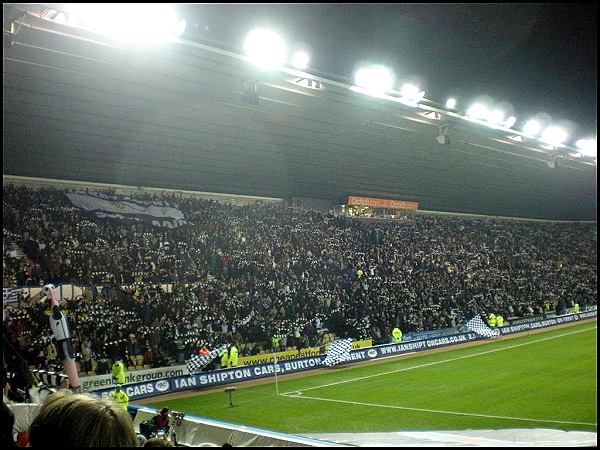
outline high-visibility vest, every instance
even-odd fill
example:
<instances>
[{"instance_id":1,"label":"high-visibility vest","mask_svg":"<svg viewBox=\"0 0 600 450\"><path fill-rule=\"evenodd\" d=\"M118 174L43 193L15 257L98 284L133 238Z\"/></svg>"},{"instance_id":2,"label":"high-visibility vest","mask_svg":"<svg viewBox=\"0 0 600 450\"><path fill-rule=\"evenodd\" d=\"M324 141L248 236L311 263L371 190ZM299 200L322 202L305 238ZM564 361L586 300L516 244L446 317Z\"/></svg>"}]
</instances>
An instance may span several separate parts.
<instances>
[{"instance_id":1,"label":"high-visibility vest","mask_svg":"<svg viewBox=\"0 0 600 450\"><path fill-rule=\"evenodd\" d=\"M279 345L281 338L276 336L274 336L271 338L272 348L280 347L279 346Z\"/></svg>"},{"instance_id":2,"label":"high-visibility vest","mask_svg":"<svg viewBox=\"0 0 600 450\"><path fill-rule=\"evenodd\" d=\"M573 307L573 312L575 313L579 313L580 309L579 304L577 303L575 303Z\"/></svg>"},{"instance_id":3,"label":"high-visibility vest","mask_svg":"<svg viewBox=\"0 0 600 450\"><path fill-rule=\"evenodd\" d=\"M496 318L495 314L491 313L488 317L488 326L491 327L495 327L496 325Z\"/></svg>"},{"instance_id":4,"label":"high-visibility vest","mask_svg":"<svg viewBox=\"0 0 600 450\"><path fill-rule=\"evenodd\" d=\"M400 329L397 327L392 330L392 340L394 343L398 343L401 342L402 337L402 333Z\"/></svg>"},{"instance_id":5,"label":"high-visibility vest","mask_svg":"<svg viewBox=\"0 0 600 450\"><path fill-rule=\"evenodd\" d=\"M129 398L125 391L122 390L118 392L115 390L109 394L109 398L110 398L115 401L122 407L127 411Z\"/></svg>"},{"instance_id":6,"label":"high-visibility vest","mask_svg":"<svg viewBox=\"0 0 600 450\"><path fill-rule=\"evenodd\" d=\"M124 366L123 362L119 361L117 361L113 364L112 369L113 380L118 384L123 384L125 381Z\"/></svg>"},{"instance_id":7,"label":"high-visibility vest","mask_svg":"<svg viewBox=\"0 0 600 450\"><path fill-rule=\"evenodd\" d=\"M226 368L228 365L228 351L225 349L224 349L221 354L221 368Z\"/></svg>"},{"instance_id":8,"label":"high-visibility vest","mask_svg":"<svg viewBox=\"0 0 600 450\"><path fill-rule=\"evenodd\" d=\"M502 327L504 322L504 320L502 316L498 315L497 317L496 315L496 326L498 327Z\"/></svg>"},{"instance_id":9,"label":"high-visibility vest","mask_svg":"<svg viewBox=\"0 0 600 450\"><path fill-rule=\"evenodd\" d=\"M238 363L238 349L234 346L232 346L229 351L229 367L236 367Z\"/></svg>"}]
</instances>

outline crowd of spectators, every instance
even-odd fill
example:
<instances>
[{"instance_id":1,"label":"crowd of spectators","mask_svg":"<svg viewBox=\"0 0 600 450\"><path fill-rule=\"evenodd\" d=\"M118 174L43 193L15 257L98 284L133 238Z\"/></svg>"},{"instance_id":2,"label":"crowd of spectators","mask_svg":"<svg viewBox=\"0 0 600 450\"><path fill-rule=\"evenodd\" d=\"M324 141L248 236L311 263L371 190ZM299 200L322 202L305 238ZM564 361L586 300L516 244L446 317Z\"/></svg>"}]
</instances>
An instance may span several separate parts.
<instances>
[{"instance_id":1,"label":"crowd of spectators","mask_svg":"<svg viewBox=\"0 0 600 450\"><path fill-rule=\"evenodd\" d=\"M259 203L240 206L171 193L135 195L135 200L165 204L181 210L190 224L168 229L142 221L101 218L73 205L63 190L4 186L3 190L4 286L39 286L47 283L87 285L86 294L69 300L64 304L74 329L74 345L83 369L91 370L91 359L121 358L131 365L130 355L143 355L145 364L162 365L169 357L186 358L203 344L213 348L221 343L237 343L242 355L256 354L258 347L245 344L270 341L271 336L282 335L282 347L303 348L322 344L322 330L357 339L387 340L391 329L398 325L404 333L459 326L474 315L492 312L510 318L565 310L576 301L582 308L597 304L596 277L597 224L532 222L415 215L400 221L360 223L322 213ZM49 338L45 303L28 302L18 307L5 307L5 330L12 344L23 350L38 364L57 358ZM27 256L19 259L5 249L16 243ZM169 293L160 288L160 284L173 285Z\"/></svg>"}]
</instances>

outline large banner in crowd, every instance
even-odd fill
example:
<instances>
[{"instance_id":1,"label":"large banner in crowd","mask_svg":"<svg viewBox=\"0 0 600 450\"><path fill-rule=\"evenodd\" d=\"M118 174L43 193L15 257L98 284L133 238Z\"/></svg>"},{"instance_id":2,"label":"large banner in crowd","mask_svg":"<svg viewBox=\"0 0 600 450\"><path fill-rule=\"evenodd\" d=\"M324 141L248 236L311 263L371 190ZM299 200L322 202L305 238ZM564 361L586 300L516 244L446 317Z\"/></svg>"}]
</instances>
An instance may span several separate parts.
<instances>
[{"instance_id":1,"label":"large banner in crowd","mask_svg":"<svg viewBox=\"0 0 600 450\"><path fill-rule=\"evenodd\" d=\"M189 390L252 380L272 376L276 373L280 375L310 370L324 367L322 362L326 355L320 355L311 357L273 363L219 370L140 383L123 386L132 401L143 398L156 396L174 392ZM393 344L389 344L368 348L352 350L348 363L371 360L449 346L479 340L483 338L472 332L430 339L426 339ZM519 324L512 327L510 325L502 328L502 335L554 326L592 318L597 316L597 310L582 313L560 316L550 319L537 320L524 324ZM96 391L105 398L113 388Z\"/></svg>"},{"instance_id":2,"label":"large banner in crowd","mask_svg":"<svg viewBox=\"0 0 600 450\"><path fill-rule=\"evenodd\" d=\"M98 218L105 218L128 219L139 221L147 221L156 226L163 227L172 228L189 223L185 219L184 213L178 209L171 206L166 201L152 202L146 202L132 199L128 197L117 196L95 191L74 191L66 194L74 206L95 213Z\"/></svg>"}]
</instances>

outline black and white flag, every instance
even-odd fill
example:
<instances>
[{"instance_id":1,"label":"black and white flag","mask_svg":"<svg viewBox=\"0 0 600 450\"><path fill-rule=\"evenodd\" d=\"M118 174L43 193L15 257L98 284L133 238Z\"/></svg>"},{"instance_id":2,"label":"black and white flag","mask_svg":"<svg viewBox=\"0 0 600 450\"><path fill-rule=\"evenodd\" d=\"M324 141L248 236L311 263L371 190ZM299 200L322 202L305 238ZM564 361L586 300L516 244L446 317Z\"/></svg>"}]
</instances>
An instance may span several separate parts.
<instances>
[{"instance_id":1,"label":"black and white flag","mask_svg":"<svg viewBox=\"0 0 600 450\"><path fill-rule=\"evenodd\" d=\"M126 219L138 221L147 221L158 227L174 228L182 225L191 224L187 220L186 222L184 213L179 209L169 205L166 201L143 201L116 195L110 195L97 191L91 191L73 191L66 194L74 206L94 213L98 218L121 219Z\"/></svg>"},{"instance_id":2,"label":"black and white flag","mask_svg":"<svg viewBox=\"0 0 600 450\"><path fill-rule=\"evenodd\" d=\"M465 330L474 332L478 335L491 338L497 338L500 334L500 330L496 329L495 330L488 327L479 315L478 315L469 320L465 325Z\"/></svg>"},{"instance_id":3,"label":"black and white flag","mask_svg":"<svg viewBox=\"0 0 600 450\"><path fill-rule=\"evenodd\" d=\"M331 366L337 365L346 361L350 360L350 352L352 348L352 338L347 338L345 339L339 339L332 342L329 347L326 354L326 358L322 362L324 365Z\"/></svg>"},{"instance_id":4,"label":"black and white flag","mask_svg":"<svg viewBox=\"0 0 600 450\"><path fill-rule=\"evenodd\" d=\"M222 351L227 349L229 345L223 345L220 347L216 348L205 355L193 355L187 364L188 373L192 374L199 371L214 360Z\"/></svg>"},{"instance_id":5,"label":"black and white flag","mask_svg":"<svg viewBox=\"0 0 600 450\"><path fill-rule=\"evenodd\" d=\"M6 303L10 303L17 302L22 291L22 288L3 288L3 302Z\"/></svg>"}]
</instances>

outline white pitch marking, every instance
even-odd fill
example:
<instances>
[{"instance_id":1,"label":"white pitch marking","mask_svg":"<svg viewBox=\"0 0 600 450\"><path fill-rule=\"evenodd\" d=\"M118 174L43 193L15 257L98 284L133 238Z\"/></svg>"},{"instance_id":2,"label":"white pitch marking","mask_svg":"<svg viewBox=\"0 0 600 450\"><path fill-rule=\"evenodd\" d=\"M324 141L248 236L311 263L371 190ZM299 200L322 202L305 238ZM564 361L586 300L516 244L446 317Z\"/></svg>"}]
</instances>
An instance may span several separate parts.
<instances>
[{"instance_id":1,"label":"white pitch marking","mask_svg":"<svg viewBox=\"0 0 600 450\"><path fill-rule=\"evenodd\" d=\"M300 392L301 393L310 390L318 389L331 386L372 378L394 373L440 364L459 360L482 355L510 349L532 344L566 336L592 330L596 329L598 327L588 328L589 329L580 330L555 336L545 338L505 347L498 349L490 350L482 352L444 360L394 370L366 376L336 382L318 386L302 389L298 391L294 391L294 393ZM287 395L291 393L287 392L279 395Z\"/></svg>"},{"instance_id":2,"label":"white pitch marking","mask_svg":"<svg viewBox=\"0 0 600 450\"><path fill-rule=\"evenodd\" d=\"M385 408L407 410L424 412L446 414L464 416L482 417L496 419L504 419L520 421L540 422L549 423L569 424L582 425L597 426L597 423L590 423L566 421L541 419L522 418L505 416L501 416L481 414L458 412L438 410L419 408L387 405L341 400L302 396L301 398L306 399L317 400L338 403L342 403L366 406Z\"/></svg>"}]
</instances>

